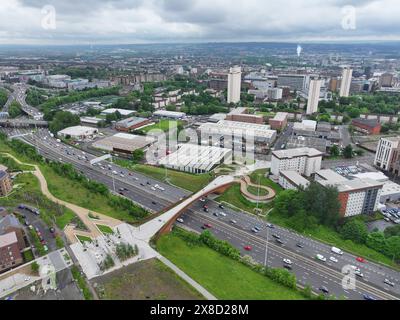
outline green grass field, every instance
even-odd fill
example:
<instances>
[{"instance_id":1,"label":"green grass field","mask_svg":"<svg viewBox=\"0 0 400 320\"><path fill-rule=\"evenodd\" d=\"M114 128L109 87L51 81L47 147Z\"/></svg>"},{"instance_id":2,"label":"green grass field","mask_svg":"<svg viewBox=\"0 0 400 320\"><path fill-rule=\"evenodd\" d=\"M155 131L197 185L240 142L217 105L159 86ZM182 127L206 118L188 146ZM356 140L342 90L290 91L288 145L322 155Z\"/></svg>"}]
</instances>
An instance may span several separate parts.
<instances>
[{"instance_id":1,"label":"green grass field","mask_svg":"<svg viewBox=\"0 0 400 320\"><path fill-rule=\"evenodd\" d=\"M181 188L192 192L196 192L200 190L205 186L212 181L214 177L213 174L203 174L197 175L171 170L167 170L167 177L166 174L166 170L162 168L155 167L146 165L134 165L133 168L136 171L160 181L165 182L169 182L172 184Z\"/></svg>"},{"instance_id":2,"label":"green grass field","mask_svg":"<svg viewBox=\"0 0 400 320\"><path fill-rule=\"evenodd\" d=\"M86 242L91 243L92 241L92 239L91 238L79 235L77 235L78 240L83 244Z\"/></svg>"},{"instance_id":3,"label":"green grass field","mask_svg":"<svg viewBox=\"0 0 400 320\"><path fill-rule=\"evenodd\" d=\"M299 293L295 291L284 287L276 283L264 276L252 270L241 263L221 255L211 249L204 246L189 246L180 238L172 233L163 237L158 241L157 246L159 252L165 256L196 281L203 286L219 299L226 300L304 300L304 297Z\"/></svg>"},{"instance_id":4,"label":"green grass field","mask_svg":"<svg viewBox=\"0 0 400 320\"><path fill-rule=\"evenodd\" d=\"M114 232L110 227L103 225L96 224L96 225L101 232L106 235L109 234L114 234Z\"/></svg>"},{"instance_id":5,"label":"green grass field","mask_svg":"<svg viewBox=\"0 0 400 320\"><path fill-rule=\"evenodd\" d=\"M255 187L253 186L249 186L247 189L250 193L256 196L264 196L268 195L268 191L262 188Z\"/></svg>"},{"instance_id":6,"label":"green grass field","mask_svg":"<svg viewBox=\"0 0 400 320\"><path fill-rule=\"evenodd\" d=\"M261 185L269 187L273 189L277 194L283 191L283 188L276 183L264 176L270 170L266 169L260 169L262 170L257 170L253 172L250 176L251 181L256 184L258 184L260 180Z\"/></svg>"},{"instance_id":7,"label":"green grass field","mask_svg":"<svg viewBox=\"0 0 400 320\"><path fill-rule=\"evenodd\" d=\"M164 132L168 132L171 129L177 128L178 124L179 124L183 123L180 121L162 120L158 123L150 126L148 126L142 129L140 129L141 132L146 133L150 132L152 130L160 130Z\"/></svg>"}]
</instances>

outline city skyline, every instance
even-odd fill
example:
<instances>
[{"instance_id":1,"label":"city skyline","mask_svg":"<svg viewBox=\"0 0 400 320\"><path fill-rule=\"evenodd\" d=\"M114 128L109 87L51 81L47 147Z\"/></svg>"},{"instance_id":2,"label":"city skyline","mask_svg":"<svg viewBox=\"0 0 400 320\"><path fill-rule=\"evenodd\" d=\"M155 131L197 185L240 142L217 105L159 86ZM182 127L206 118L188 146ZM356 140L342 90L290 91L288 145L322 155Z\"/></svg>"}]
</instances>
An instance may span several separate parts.
<instances>
[{"instance_id":1,"label":"city skyline","mask_svg":"<svg viewBox=\"0 0 400 320\"><path fill-rule=\"evenodd\" d=\"M256 0L235 2L233 6L224 0L211 1L172 1L154 0L150 1L130 0L88 1L83 2L73 1L66 3L61 1L23 0L4 0L0 12L0 23L3 31L0 36L0 44L103 44L226 42L269 42L273 41L296 42L319 41L353 41L400 40L400 36L396 32L398 25L397 17L400 11L394 0L380 0L376 1L364 0L350 2L344 1L299 1L285 0L279 4Z\"/></svg>"}]
</instances>

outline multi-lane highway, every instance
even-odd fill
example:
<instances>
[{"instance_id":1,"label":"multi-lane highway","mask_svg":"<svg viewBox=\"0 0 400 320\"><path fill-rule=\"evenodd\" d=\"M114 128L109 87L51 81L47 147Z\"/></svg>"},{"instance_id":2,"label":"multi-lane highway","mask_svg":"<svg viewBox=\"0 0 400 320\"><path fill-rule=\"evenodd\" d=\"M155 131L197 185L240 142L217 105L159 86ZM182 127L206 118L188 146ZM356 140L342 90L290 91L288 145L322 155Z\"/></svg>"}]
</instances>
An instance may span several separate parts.
<instances>
[{"instance_id":1,"label":"multi-lane highway","mask_svg":"<svg viewBox=\"0 0 400 320\"><path fill-rule=\"evenodd\" d=\"M200 233L205 224L210 224L212 233L217 237L229 242L241 250L245 254L252 256L258 262L264 264L268 237L268 266L283 267L283 259L290 259L293 263L293 271L296 275L300 285L310 284L314 291L318 292L321 286L328 288L330 293L338 297L343 296L349 299L363 299L364 294L380 299L397 299L400 295L400 273L389 268L370 262L364 264L356 261L357 257L346 253L342 256L332 254L330 246L321 243L302 236L283 228L276 227L272 229L267 226L266 222L251 215L235 211L225 208L221 209L216 201L208 200L209 213L203 211L203 202L195 203L183 217L185 226ZM166 184L106 162L102 163L98 166L91 166L89 162L94 156L58 142L48 134L47 130L41 129L35 134L22 137L28 142L37 147L39 152L49 159L71 163L76 168L92 179L104 183L112 190L115 186L116 193L122 190L123 195L154 212L162 209L189 195L189 192ZM342 280L344 276L341 272L344 265L352 265L359 268L364 275L362 279L357 277L357 285L356 290L343 290L342 285ZM327 258L327 262L318 262L315 258L318 253ZM384 284L385 279L389 280L394 283L394 288ZM283 244L278 244L273 235L280 237ZM252 230L256 225L261 230L255 234ZM221 215L217 218L214 213L223 212L226 216ZM154 188L157 184L166 191ZM330 261L333 256L337 259L337 263ZM251 251L244 250L246 246L251 246ZM13 134L25 132L17 130Z\"/></svg>"}]
</instances>

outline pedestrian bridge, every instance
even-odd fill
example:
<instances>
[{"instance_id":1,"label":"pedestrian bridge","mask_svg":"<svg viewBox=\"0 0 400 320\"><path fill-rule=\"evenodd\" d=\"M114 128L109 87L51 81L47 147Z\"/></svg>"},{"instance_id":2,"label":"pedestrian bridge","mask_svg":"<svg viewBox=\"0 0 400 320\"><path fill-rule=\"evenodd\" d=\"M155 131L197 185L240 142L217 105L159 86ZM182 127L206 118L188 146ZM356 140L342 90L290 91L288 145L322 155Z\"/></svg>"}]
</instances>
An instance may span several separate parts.
<instances>
[{"instance_id":1,"label":"pedestrian bridge","mask_svg":"<svg viewBox=\"0 0 400 320\"><path fill-rule=\"evenodd\" d=\"M4 119L0 119L0 125L1 127L18 128L22 128L41 127L48 127L48 122L46 121L33 120L29 119L25 120L16 120Z\"/></svg>"},{"instance_id":2,"label":"pedestrian bridge","mask_svg":"<svg viewBox=\"0 0 400 320\"><path fill-rule=\"evenodd\" d=\"M137 237L145 241L149 242L155 235L159 234L159 235L167 233L171 231L173 225L180 216L194 203L200 199L214 193L223 193L228 188L235 183L239 183L241 180L231 176L220 176L213 181L203 189L185 199L158 217L142 225L138 229L138 233Z\"/></svg>"}]
</instances>

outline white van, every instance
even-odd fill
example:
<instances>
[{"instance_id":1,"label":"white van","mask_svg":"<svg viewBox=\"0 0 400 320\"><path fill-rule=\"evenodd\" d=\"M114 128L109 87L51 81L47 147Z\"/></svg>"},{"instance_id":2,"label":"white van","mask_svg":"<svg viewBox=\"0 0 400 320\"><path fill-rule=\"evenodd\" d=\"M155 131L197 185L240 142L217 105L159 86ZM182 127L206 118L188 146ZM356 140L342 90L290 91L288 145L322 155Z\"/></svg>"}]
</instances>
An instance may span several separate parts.
<instances>
[{"instance_id":1,"label":"white van","mask_svg":"<svg viewBox=\"0 0 400 320\"><path fill-rule=\"evenodd\" d=\"M334 247L332 247L331 250L332 252L339 255L343 255L343 251L341 249Z\"/></svg>"},{"instance_id":2,"label":"white van","mask_svg":"<svg viewBox=\"0 0 400 320\"><path fill-rule=\"evenodd\" d=\"M322 262L326 262L327 260L323 255L319 254L317 254L316 257L316 259L322 261Z\"/></svg>"}]
</instances>

